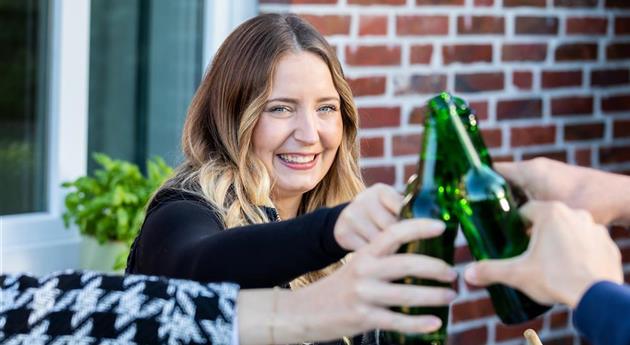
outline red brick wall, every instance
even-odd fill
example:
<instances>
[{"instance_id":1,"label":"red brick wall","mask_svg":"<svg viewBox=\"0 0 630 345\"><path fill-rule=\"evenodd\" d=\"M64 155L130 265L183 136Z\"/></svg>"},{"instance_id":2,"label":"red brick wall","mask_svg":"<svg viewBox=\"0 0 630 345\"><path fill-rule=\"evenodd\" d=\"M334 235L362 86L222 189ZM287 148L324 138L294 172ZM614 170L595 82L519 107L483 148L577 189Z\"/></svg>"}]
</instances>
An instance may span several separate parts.
<instances>
[{"instance_id":1,"label":"red brick wall","mask_svg":"<svg viewBox=\"0 0 630 345\"><path fill-rule=\"evenodd\" d=\"M335 46L355 95L361 118L362 168L368 184L378 181L396 186L400 190L415 167L422 130L423 103L441 90L449 90L469 101L481 117L481 127L492 154L497 160L519 160L539 156L545 156L575 164L592 166L618 172L630 173L630 1L617 0L261 0L261 12L293 12L302 15L319 29ZM459 280L460 297L453 306L449 331L451 344L520 344L523 327L506 327L499 323L483 290L471 288ZM540 332L545 344L584 344L570 326L570 314L565 308L559 308L528 325ZM624 254L627 275L630 279L630 235L627 230L612 229ZM458 238L457 266L460 271L471 258L462 238Z\"/></svg>"}]
</instances>

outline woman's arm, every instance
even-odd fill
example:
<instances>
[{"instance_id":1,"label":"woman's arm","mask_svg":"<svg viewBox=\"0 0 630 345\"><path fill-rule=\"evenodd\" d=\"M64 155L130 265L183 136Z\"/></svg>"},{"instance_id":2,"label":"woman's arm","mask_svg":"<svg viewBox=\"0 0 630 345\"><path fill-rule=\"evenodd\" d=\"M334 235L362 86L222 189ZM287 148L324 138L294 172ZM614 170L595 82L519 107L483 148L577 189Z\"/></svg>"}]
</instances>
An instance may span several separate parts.
<instances>
[{"instance_id":1,"label":"woman's arm","mask_svg":"<svg viewBox=\"0 0 630 345\"><path fill-rule=\"evenodd\" d=\"M325 267L341 259L348 252L338 245L334 237L334 229L337 218L344 207L326 208L286 221L246 226L224 230L217 217L211 209L201 202L190 200L177 200L160 206L148 215L134 250L134 267L129 268L128 273L157 275L201 281L228 281L237 283L244 288L255 288L270 287L284 284L305 273Z\"/></svg>"}]
</instances>

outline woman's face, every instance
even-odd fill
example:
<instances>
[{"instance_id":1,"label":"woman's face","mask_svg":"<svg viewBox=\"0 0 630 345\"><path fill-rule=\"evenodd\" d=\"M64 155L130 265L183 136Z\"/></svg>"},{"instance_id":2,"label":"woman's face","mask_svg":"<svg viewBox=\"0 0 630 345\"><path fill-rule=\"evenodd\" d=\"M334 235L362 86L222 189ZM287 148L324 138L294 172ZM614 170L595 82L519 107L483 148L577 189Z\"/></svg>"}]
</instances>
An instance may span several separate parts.
<instances>
[{"instance_id":1,"label":"woman's face","mask_svg":"<svg viewBox=\"0 0 630 345\"><path fill-rule=\"evenodd\" d=\"M273 193L275 197L290 197L300 195L314 188L323 178L331 167L342 139L343 129L339 95L334 86L331 74L325 62L315 54L307 52L287 54L280 59L273 76L271 93L254 130L253 137L254 153L265 165L275 183Z\"/></svg>"}]
</instances>

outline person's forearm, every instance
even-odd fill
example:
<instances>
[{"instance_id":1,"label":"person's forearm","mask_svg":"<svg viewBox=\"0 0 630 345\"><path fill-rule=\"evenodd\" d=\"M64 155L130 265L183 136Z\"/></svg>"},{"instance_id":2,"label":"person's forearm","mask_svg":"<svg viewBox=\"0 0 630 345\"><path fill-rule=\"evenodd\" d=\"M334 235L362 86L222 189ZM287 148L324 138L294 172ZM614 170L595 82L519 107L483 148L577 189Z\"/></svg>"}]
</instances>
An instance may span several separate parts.
<instances>
[{"instance_id":1,"label":"person's forearm","mask_svg":"<svg viewBox=\"0 0 630 345\"><path fill-rule=\"evenodd\" d=\"M311 302L297 296L295 292L283 289L274 290L270 289L257 289L255 290L241 290L238 298L237 307L239 338L240 345L277 344L295 343L309 340L309 335L313 336L313 327L308 323L315 321L317 315L309 315L307 308L303 305Z\"/></svg>"}]
</instances>

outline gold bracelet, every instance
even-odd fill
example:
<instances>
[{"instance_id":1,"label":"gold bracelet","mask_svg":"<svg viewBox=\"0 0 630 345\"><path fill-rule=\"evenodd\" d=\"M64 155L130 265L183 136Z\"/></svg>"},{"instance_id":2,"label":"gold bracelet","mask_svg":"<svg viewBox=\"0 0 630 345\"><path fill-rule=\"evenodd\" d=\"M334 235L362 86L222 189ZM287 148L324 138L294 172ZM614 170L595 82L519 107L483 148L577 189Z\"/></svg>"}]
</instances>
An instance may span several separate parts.
<instances>
[{"instance_id":1,"label":"gold bracelet","mask_svg":"<svg viewBox=\"0 0 630 345\"><path fill-rule=\"evenodd\" d=\"M275 319L277 311L277 305L278 293L280 289L276 286L273 290L272 303L272 311L271 320L269 328L270 334L270 344L275 344L274 333Z\"/></svg>"}]
</instances>

